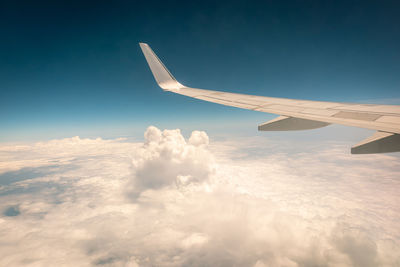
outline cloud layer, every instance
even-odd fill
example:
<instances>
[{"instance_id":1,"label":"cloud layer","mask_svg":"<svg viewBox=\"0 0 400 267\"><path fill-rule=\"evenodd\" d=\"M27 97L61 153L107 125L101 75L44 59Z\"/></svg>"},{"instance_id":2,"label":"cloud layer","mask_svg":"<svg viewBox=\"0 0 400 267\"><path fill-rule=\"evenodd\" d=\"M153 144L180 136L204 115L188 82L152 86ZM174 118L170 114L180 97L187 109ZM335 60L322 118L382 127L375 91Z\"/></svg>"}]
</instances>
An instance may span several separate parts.
<instances>
[{"instance_id":1,"label":"cloud layer","mask_svg":"<svg viewBox=\"0 0 400 267\"><path fill-rule=\"evenodd\" d=\"M400 164L398 155L351 156L342 146L334 144L325 149L297 152L289 149L277 150L264 138L246 138L210 143L206 132L194 131L186 141L179 130L161 130L149 126L143 143L134 143L122 140L82 139L78 137L20 146L0 146L0 236L0 265L9 266L89 266L93 265L122 266L400 266L400 231L398 225L400 218L399 176Z\"/></svg>"}]
</instances>

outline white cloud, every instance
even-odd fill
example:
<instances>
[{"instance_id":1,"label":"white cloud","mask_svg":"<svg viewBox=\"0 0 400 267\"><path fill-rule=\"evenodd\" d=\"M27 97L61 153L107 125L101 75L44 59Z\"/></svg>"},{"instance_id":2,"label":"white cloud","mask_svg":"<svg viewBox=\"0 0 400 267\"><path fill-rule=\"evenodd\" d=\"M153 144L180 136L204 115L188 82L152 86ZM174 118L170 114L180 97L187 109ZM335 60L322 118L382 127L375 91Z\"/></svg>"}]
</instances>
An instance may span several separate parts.
<instances>
[{"instance_id":1,"label":"white cloud","mask_svg":"<svg viewBox=\"0 0 400 267\"><path fill-rule=\"evenodd\" d=\"M120 266L349 266L395 266L400 264L400 232L398 228L400 217L400 180L398 176L400 165L397 154L362 156L349 155L341 146L333 145L325 149L302 151L278 150L265 139L253 138L209 143L207 133L194 131L187 142L178 130L161 130L150 126L145 133L145 143L132 143L122 140L112 140L72 138L22 146L2 146L0 156L3 163L0 167L0 183L5 179L18 179L18 182L4 185L0 188L0 210L4 213L0 220L0 265L71 266L99 265ZM7 211L16 211L12 217Z\"/></svg>"},{"instance_id":2,"label":"white cloud","mask_svg":"<svg viewBox=\"0 0 400 267\"><path fill-rule=\"evenodd\" d=\"M213 156L205 147L208 143L208 137L205 132L193 131L188 143L181 134L179 130L165 130L162 132L158 129L154 127L149 127L145 133L145 144L137 150L132 162L134 175L133 177L131 193L135 196L148 189L158 189L173 185L184 186L193 183L202 183L209 180L214 168Z\"/></svg>"}]
</instances>

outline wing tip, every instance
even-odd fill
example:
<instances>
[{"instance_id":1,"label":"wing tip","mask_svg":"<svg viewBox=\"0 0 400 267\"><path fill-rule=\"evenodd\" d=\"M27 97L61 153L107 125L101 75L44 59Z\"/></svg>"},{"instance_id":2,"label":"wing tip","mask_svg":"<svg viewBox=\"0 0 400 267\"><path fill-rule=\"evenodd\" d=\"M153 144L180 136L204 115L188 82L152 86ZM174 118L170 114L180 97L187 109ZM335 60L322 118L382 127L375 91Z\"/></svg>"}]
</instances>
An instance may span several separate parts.
<instances>
[{"instance_id":1,"label":"wing tip","mask_svg":"<svg viewBox=\"0 0 400 267\"><path fill-rule=\"evenodd\" d=\"M157 83L163 90L170 91L175 91L185 87L177 81L158 57L147 43L139 42L139 44L150 68Z\"/></svg>"}]
</instances>

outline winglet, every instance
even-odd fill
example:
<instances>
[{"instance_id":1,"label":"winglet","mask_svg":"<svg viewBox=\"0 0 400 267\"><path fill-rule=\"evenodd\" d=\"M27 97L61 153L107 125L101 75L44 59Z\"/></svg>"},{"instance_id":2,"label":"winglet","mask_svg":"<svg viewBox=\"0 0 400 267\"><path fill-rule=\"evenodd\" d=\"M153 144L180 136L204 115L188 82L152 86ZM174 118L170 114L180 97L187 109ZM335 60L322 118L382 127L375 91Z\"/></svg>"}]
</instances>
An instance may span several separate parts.
<instances>
[{"instance_id":1,"label":"winglet","mask_svg":"<svg viewBox=\"0 0 400 267\"><path fill-rule=\"evenodd\" d=\"M150 68L156 81L161 88L168 91L174 90L178 90L184 86L178 82L168 70L165 66L153 51L148 44L144 43L139 43L140 46Z\"/></svg>"}]
</instances>

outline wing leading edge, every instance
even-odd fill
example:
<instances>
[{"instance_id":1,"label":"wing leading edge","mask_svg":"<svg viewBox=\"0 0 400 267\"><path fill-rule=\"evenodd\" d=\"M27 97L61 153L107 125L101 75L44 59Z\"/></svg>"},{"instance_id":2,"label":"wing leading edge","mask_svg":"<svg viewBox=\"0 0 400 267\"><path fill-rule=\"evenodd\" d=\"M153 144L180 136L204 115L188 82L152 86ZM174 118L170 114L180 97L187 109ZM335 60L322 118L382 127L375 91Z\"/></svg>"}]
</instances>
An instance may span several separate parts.
<instances>
[{"instance_id":1,"label":"wing leading edge","mask_svg":"<svg viewBox=\"0 0 400 267\"><path fill-rule=\"evenodd\" d=\"M378 131L373 136L352 147L351 153L356 154L361 154L395 152L400 151L400 106L396 105L383 105L361 104L342 103L304 100L258 96L217 91L192 88L181 84L176 80L157 56L148 45L144 43L139 44L156 81L163 90L207 101L229 106L281 115L281 116L258 126L259 131L284 131L313 129L322 127L332 124L339 124L370 129Z\"/></svg>"}]
</instances>

